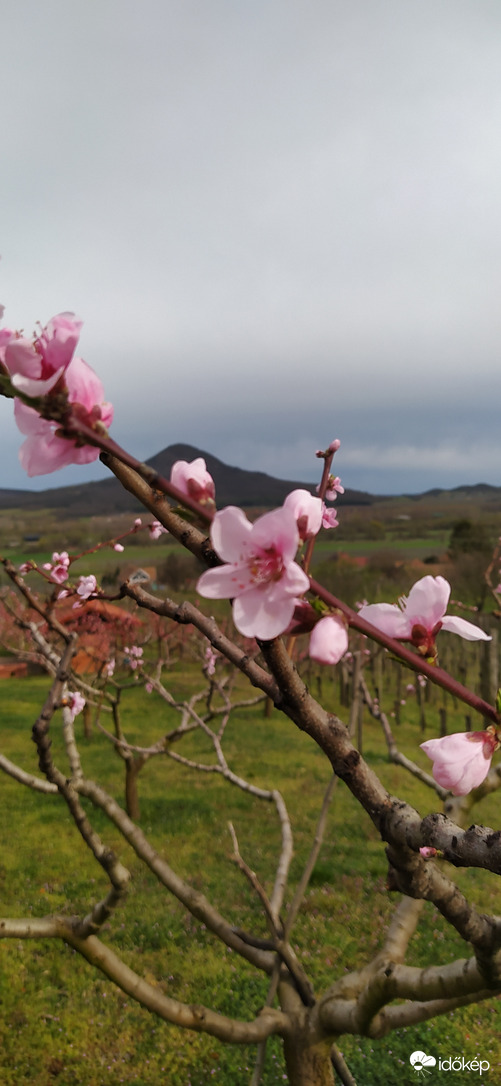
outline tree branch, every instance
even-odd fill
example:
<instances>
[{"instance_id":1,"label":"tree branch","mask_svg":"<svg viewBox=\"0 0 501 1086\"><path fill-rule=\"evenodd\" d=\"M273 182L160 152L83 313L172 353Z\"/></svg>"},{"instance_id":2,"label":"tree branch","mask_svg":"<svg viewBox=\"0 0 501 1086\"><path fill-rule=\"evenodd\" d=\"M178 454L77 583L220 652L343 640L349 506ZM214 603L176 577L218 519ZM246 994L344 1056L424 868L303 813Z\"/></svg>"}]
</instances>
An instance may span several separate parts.
<instances>
[{"instance_id":1,"label":"tree branch","mask_svg":"<svg viewBox=\"0 0 501 1086\"><path fill-rule=\"evenodd\" d=\"M234 930L202 894L180 878L156 852L140 828L136 826L114 799L95 783L86 779L79 786L79 791L90 799L95 806L104 811L133 849L137 855L156 876L163 885L199 920L223 942L255 966L267 973L271 973L273 968L273 954L261 951L248 945L236 934Z\"/></svg>"}]
</instances>

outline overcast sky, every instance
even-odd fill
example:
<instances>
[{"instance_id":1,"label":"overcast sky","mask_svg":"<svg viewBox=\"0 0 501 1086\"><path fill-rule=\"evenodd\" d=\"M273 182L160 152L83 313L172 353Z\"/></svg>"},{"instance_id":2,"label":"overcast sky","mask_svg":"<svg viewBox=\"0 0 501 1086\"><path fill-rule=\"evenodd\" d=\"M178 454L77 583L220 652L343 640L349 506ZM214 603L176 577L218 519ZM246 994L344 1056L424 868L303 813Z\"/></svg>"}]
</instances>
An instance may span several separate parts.
<instances>
[{"instance_id":1,"label":"overcast sky","mask_svg":"<svg viewBox=\"0 0 501 1086\"><path fill-rule=\"evenodd\" d=\"M2 6L0 226L0 294L7 326L29 330L62 310L73 310L85 321L79 352L99 374L116 411L111 435L141 458L177 441L189 442L233 464L305 481L316 479L315 449L341 438L335 466L345 485L385 494L484 481L501 485L500 369L501 339L501 5L498 0L138 0L4 0ZM13 422L11 401L0 400L0 486L47 488L105 475L100 464L28 480L17 461L20 436Z\"/></svg>"}]
</instances>

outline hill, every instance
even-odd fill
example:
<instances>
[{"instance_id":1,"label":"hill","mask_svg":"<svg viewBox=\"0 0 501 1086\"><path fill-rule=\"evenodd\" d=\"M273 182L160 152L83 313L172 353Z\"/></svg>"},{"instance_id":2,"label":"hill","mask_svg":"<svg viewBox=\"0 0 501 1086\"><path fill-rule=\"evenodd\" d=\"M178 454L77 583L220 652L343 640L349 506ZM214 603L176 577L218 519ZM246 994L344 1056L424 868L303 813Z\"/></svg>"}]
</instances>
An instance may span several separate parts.
<instances>
[{"instance_id":1,"label":"hill","mask_svg":"<svg viewBox=\"0 0 501 1086\"><path fill-rule=\"evenodd\" d=\"M247 507L272 507L280 505L291 490L298 487L314 492L314 484L295 481L281 480L262 472L256 472L231 466L206 452L186 444L176 444L167 447L147 461L158 473L168 478L173 464L177 459L191 461L198 457L203 457L215 482L217 503L221 507L231 504ZM142 508L121 486L114 477L101 481L38 491L0 489L0 508L28 510L49 509L58 511L60 516L75 518L81 516L135 512ZM338 497L338 505L370 505L374 500L373 496L361 491L348 490Z\"/></svg>"}]
</instances>

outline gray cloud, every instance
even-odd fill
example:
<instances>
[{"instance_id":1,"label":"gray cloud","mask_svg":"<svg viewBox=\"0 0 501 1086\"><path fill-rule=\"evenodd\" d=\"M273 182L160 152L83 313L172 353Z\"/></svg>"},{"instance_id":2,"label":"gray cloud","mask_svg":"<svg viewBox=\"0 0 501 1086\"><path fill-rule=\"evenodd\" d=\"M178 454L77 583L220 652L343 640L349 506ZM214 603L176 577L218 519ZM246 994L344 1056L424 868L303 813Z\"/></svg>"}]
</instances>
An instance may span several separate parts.
<instances>
[{"instance_id":1,"label":"gray cloud","mask_svg":"<svg viewBox=\"0 0 501 1086\"><path fill-rule=\"evenodd\" d=\"M497 481L498 445L491 405L499 395L501 249L500 8L496 0L424 0L417 6L390 0L317 0L312 3L204 0L107 0L99 5L59 0L27 0L21 5L8 4L2 18L2 174L0 180L0 288L8 325L27 328L63 309L75 309L85 320L81 353L102 377L108 397L116 403L116 437L143 456L175 440L189 440L233 462L306 479L313 477L309 450L339 434L351 485L392 490L478 480ZM19 440L2 403L2 485L25 485L14 459ZM36 485L60 485L63 474L37 481ZM90 477L90 469L74 469L72 481ZM464 455L465 423L471 451Z\"/></svg>"}]
</instances>

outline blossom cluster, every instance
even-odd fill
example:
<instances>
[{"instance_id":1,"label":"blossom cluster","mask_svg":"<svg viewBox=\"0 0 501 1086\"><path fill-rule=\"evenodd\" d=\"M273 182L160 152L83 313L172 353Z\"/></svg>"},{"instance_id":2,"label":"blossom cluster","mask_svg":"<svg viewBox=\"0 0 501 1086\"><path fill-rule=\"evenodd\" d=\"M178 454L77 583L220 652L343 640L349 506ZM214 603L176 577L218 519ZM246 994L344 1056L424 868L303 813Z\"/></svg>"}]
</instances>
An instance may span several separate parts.
<instances>
[{"instance_id":1,"label":"blossom cluster","mask_svg":"<svg viewBox=\"0 0 501 1086\"><path fill-rule=\"evenodd\" d=\"M136 670L143 662L143 648L133 645L129 647L124 647L125 661L129 665L132 670Z\"/></svg>"},{"instance_id":2,"label":"blossom cluster","mask_svg":"<svg viewBox=\"0 0 501 1086\"><path fill-rule=\"evenodd\" d=\"M21 463L29 476L49 473L73 463L89 463L97 458L99 450L71 433L71 424L81 423L93 430L97 425L106 428L112 423L113 406L104 400L104 390L101 382L89 365L75 354L82 323L74 314L64 312L55 317L31 340L8 328L0 329L0 372L9 378L15 401L14 413L17 425L26 438L19 452Z\"/></svg>"}]
</instances>

